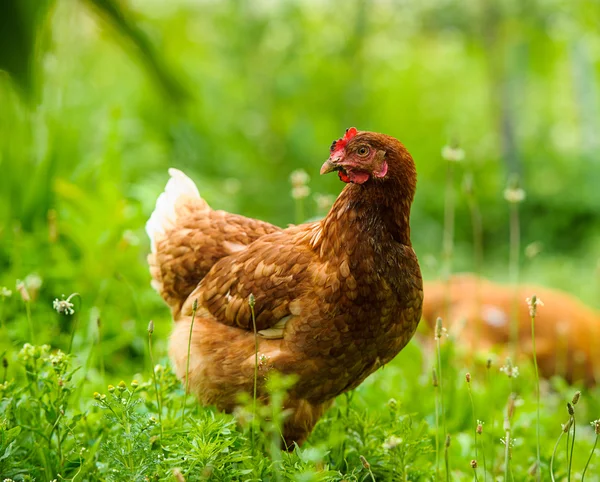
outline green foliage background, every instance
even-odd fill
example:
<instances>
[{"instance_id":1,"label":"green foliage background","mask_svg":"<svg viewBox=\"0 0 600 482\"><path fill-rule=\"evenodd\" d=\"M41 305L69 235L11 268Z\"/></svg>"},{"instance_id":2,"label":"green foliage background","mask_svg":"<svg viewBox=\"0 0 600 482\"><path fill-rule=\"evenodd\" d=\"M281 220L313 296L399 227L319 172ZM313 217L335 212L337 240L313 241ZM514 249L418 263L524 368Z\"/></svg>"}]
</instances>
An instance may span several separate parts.
<instances>
[{"instance_id":1,"label":"green foliage background","mask_svg":"<svg viewBox=\"0 0 600 482\"><path fill-rule=\"evenodd\" d=\"M457 143L466 151L466 160L456 167L455 187L457 195L455 270L473 270L470 214L461 185L463 175L471 172L484 223L485 275L505 281L508 274L508 206L502 195L510 172L519 174L528 198L521 206L522 244L541 242L542 252L533 259L522 256L521 267L524 279L567 289L598 308L600 243L600 135L599 67L600 63L599 4L583 0L481 1L354 0L349 2L285 1L278 2L212 1L28 1L3 1L0 11L0 85L0 284L13 288L16 281L36 272L43 280L33 305L36 343L49 342L64 349L69 343L72 319L58 318L51 308L53 298L74 292L82 294L74 351L84 361L102 331L101 356L93 353L92 367L102 358L108 377L126 377L147 367L146 328L149 319L155 319L157 356L164 360L170 323L168 311L149 286L144 225L166 180L168 167L178 167L196 180L202 194L213 206L283 225L295 221L288 177L293 169L304 168L311 176L312 193L337 194L342 187L335 176L319 178L318 171L332 141L350 126L388 133L402 139L415 158L420 178L412 216L412 238L427 278L439 277L446 166L440 155L443 145ZM0 340L0 354L21 346L29 337L23 304L15 295L2 305L7 335ZM95 367L87 374L93 386L106 380ZM311 196L306 202L306 216L320 215Z\"/></svg>"}]
</instances>

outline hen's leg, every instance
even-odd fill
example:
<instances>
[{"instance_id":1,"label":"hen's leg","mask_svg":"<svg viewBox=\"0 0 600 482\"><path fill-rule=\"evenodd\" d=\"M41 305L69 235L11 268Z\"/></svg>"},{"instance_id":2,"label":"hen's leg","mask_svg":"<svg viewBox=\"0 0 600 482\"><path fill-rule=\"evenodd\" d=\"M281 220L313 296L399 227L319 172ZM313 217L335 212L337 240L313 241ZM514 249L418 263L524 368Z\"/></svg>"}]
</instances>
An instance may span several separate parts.
<instances>
[{"instance_id":1,"label":"hen's leg","mask_svg":"<svg viewBox=\"0 0 600 482\"><path fill-rule=\"evenodd\" d=\"M318 421L332 404L333 400L318 404L314 404L302 399L303 400L291 400L286 403L285 408L290 410L292 414L284 421L283 433L285 448L290 451L294 449L294 442L300 446L304 443L312 431Z\"/></svg>"}]
</instances>

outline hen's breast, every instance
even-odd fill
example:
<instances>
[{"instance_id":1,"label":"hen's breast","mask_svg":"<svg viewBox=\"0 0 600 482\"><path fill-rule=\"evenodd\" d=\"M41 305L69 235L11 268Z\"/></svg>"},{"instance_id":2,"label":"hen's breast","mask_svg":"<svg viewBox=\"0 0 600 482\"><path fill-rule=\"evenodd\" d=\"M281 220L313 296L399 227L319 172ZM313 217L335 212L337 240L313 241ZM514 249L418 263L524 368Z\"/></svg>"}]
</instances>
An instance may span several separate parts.
<instances>
[{"instance_id":1,"label":"hen's breast","mask_svg":"<svg viewBox=\"0 0 600 482\"><path fill-rule=\"evenodd\" d=\"M376 257L377 253L364 250L354 256L342 256L337 261L333 260L315 269L315 290L306 294L301 301L302 311L286 330L284 342L292 353L297 363L293 370L301 376L297 387L308 399L333 397L344 391L355 387L371 373L392 359L406 345L413 335L420 320L423 296L421 274L412 247L401 246L388 257Z\"/></svg>"}]
</instances>

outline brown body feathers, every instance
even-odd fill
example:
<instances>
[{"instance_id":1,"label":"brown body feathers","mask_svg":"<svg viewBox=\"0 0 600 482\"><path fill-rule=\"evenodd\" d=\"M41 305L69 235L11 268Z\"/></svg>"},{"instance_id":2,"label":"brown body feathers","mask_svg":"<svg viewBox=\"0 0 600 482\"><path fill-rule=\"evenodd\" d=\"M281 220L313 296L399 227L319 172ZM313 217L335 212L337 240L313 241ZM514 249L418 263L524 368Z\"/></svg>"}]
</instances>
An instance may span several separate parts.
<instances>
[{"instance_id":1,"label":"brown body feathers","mask_svg":"<svg viewBox=\"0 0 600 482\"><path fill-rule=\"evenodd\" d=\"M253 392L255 348L249 297L254 296L261 368L297 376L285 405L292 410L283 430L287 444L303 442L334 397L360 384L371 373L392 359L413 336L421 315L423 293L420 269L410 242L409 216L417 178L412 158L398 140L380 134L354 131L341 148L333 152L320 172L336 171L347 184L327 216L322 221L281 229L263 222L209 209L189 179L174 169L147 227L154 248L149 260L154 285L170 307L176 322L169 349L179 377L185 378L188 339L194 299L199 302L191 341L190 388L203 404L213 404L225 411L234 410L238 392ZM265 398L264 377L259 377L259 397Z\"/></svg>"},{"instance_id":2,"label":"brown body feathers","mask_svg":"<svg viewBox=\"0 0 600 482\"><path fill-rule=\"evenodd\" d=\"M514 307L517 307L519 341L518 352L531 358L532 354L531 329L531 319L526 299L534 295L545 304L537 310L535 325L537 357L541 375L547 378L557 374L564 377L569 381L583 381L589 385L597 383L600 372L600 315L569 294L545 287L523 284L518 287L498 284L471 274L452 275L449 284L442 281L425 282L425 299L422 316L432 328L438 316L443 318L454 338L470 349L488 353L492 347L507 347L510 340L511 321Z\"/></svg>"}]
</instances>

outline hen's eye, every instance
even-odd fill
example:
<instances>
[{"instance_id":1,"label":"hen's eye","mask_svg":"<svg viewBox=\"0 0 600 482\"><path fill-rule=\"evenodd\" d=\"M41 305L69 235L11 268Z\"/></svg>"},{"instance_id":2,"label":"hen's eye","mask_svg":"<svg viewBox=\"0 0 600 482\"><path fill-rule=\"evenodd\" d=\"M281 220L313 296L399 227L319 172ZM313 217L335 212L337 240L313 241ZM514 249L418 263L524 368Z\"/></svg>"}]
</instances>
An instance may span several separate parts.
<instances>
[{"instance_id":1,"label":"hen's eye","mask_svg":"<svg viewBox=\"0 0 600 482\"><path fill-rule=\"evenodd\" d=\"M369 154L369 148L365 146L361 146L357 151L357 154L360 156L365 156Z\"/></svg>"}]
</instances>

